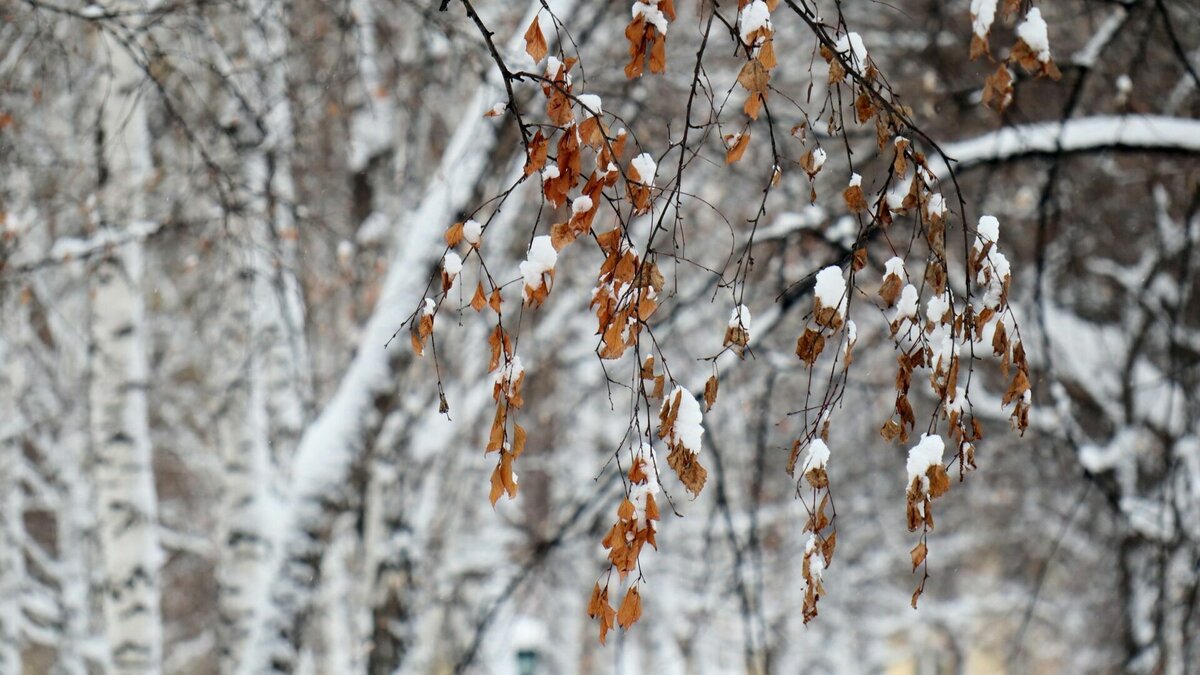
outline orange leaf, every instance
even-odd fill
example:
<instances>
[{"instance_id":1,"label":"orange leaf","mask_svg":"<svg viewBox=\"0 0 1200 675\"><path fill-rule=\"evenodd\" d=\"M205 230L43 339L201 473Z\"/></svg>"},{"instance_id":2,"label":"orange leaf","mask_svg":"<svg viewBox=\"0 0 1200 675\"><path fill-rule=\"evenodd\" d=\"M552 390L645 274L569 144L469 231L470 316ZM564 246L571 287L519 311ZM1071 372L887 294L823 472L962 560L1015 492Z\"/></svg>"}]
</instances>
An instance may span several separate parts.
<instances>
[{"instance_id":1,"label":"orange leaf","mask_svg":"<svg viewBox=\"0 0 1200 675\"><path fill-rule=\"evenodd\" d=\"M627 629L640 618L642 611L641 600L638 588L634 585L626 594L617 613L617 622L622 628Z\"/></svg>"},{"instance_id":2,"label":"orange leaf","mask_svg":"<svg viewBox=\"0 0 1200 675\"><path fill-rule=\"evenodd\" d=\"M500 496L504 493L504 489L500 466L498 464L491 475L491 487L489 495L489 500L494 508Z\"/></svg>"},{"instance_id":3,"label":"orange leaf","mask_svg":"<svg viewBox=\"0 0 1200 675\"><path fill-rule=\"evenodd\" d=\"M475 311L479 312L486 306L487 302L486 296L484 293L483 287L481 282L479 282L471 301L470 305Z\"/></svg>"},{"instance_id":4,"label":"orange leaf","mask_svg":"<svg viewBox=\"0 0 1200 675\"><path fill-rule=\"evenodd\" d=\"M661 74L666 72L665 37L656 34L651 46L650 61L650 72L657 74Z\"/></svg>"},{"instance_id":5,"label":"orange leaf","mask_svg":"<svg viewBox=\"0 0 1200 675\"><path fill-rule=\"evenodd\" d=\"M706 405L706 412L711 410L715 404L718 391L718 382L717 378L714 374L706 381L704 392L704 398Z\"/></svg>"},{"instance_id":6,"label":"orange leaf","mask_svg":"<svg viewBox=\"0 0 1200 675\"><path fill-rule=\"evenodd\" d=\"M524 35L526 46L526 51L535 63L539 63L548 53L548 48L546 40L541 30L539 21L536 15Z\"/></svg>"},{"instance_id":7,"label":"orange leaf","mask_svg":"<svg viewBox=\"0 0 1200 675\"><path fill-rule=\"evenodd\" d=\"M514 439L512 447L512 456L515 458L521 455L525 447L527 435L525 430L520 424L515 424Z\"/></svg>"},{"instance_id":8,"label":"orange leaf","mask_svg":"<svg viewBox=\"0 0 1200 675\"><path fill-rule=\"evenodd\" d=\"M464 224L461 221L451 226L445 233L445 240L450 247L455 247L462 241Z\"/></svg>"},{"instance_id":9,"label":"orange leaf","mask_svg":"<svg viewBox=\"0 0 1200 675\"><path fill-rule=\"evenodd\" d=\"M911 559L914 571L924 562L927 554L927 548L926 543L922 541L910 551Z\"/></svg>"},{"instance_id":10,"label":"orange leaf","mask_svg":"<svg viewBox=\"0 0 1200 675\"><path fill-rule=\"evenodd\" d=\"M739 84L752 93L763 93L767 91L769 80L769 73L767 68L759 59L753 59L744 64L739 73L737 80Z\"/></svg>"},{"instance_id":11,"label":"orange leaf","mask_svg":"<svg viewBox=\"0 0 1200 675\"><path fill-rule=\"evenodd\" d=\"M732 137L727 137L727 142L732 141L732 144L727 151L725 160L727 165L738 161L742 158L748 145L750 138L750 133L749 130Z\"/></svg>"},{"instance_id":12,"label":"orange leaf","mask_svg":"<svg viewBox=\"0 0 1200 675\"><path fill-rule=\"evenodd\" d=\"M541 171L545 164L548 153L548 141L539 129L530 141L529 146L527 149L528 159L524 169L524 175L528 176L534 173Z\"/></svg>"}]
</instances>

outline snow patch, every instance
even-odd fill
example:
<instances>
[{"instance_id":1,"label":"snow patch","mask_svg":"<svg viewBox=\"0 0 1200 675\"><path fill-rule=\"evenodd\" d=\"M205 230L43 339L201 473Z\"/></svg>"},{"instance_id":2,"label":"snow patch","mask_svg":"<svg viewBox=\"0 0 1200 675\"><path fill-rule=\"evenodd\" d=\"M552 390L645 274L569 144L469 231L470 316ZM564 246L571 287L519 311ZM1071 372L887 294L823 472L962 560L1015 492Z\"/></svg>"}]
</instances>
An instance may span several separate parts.
<instances>
[{"instance_id":1,"label":"snow patch","mask_svg":"<svg viewBox=\"0 0 1200 675\"><path fill-rule=\"evenodd\" d=\"M657 164L649 153L641 153L632 160L632 166L636 171L639 178L638 182L648 187L653 187L657 168Z\"/></svg>"},{"instance_id":2,"label":"snow patch","mask_svg":"<svg viewBox=\"0 0 1200 675\"><path fill-rule=\"evenodd\" d=\"M588 195L583 195L573 200L572 205L572 213L574 214L585 213L591 210L593 206L593 201Z\"/></svg>"},{"instance_id":3,"label":"snow patch","mask_svg":"<svg viewBox=\"0 0 1200 675\"><path fill-rule=\"evenodd\" d=\"M1024 20L1016 29L1017 36L1029 46L1031 50L1037 54L1038 60L1044 63L1051 60L1051 55L1049 45L1047 24L1041 16L1040 10L1036 7L1031 7Z\"/></svg>"},{"instance_id":4,"label":"snow patch","mask_svg":"<svg viewBox=\"0 0 1200 675\"><path fill-rule=\"evenodd\" d=\"M972 0L970 10L972 18L972 25L974 34L980 38L986 38L994 21L997 4L997 0Z\"/></svg>"},{"instance_id":5,"label":"snow patch","mask_svg":"<svg viewBox=\"0 0 1200 675\"><path fill-rule=\"evenodd\" d=\"M740 36L743 43L751 44L750 36L761 29L765 28L769 31L774 31L770 19L770 11L764 0L755 0L741 10L739 19L740 23Z\"/></svg>"},{"instance_id":6,"label":"snow patch","mask_svg":"<svg viewBox=\"0 0 1200 675\"><path fill-rule=\"evenodd\" d=\"M943 439L938 435L923 434L917 445L910 449L906 465L908 476L907 485L911 485L914 480L920 478L923 489L928 489L928 479L925 474L929 468L941 464L945 447Z\"/></svg>"},{"instance_id":7,"label":"snow patch","mask_svg":"<svg viewBox=\"0 0 1200 675\"><path fill-rule=\"evenodd\" d=\"M463 266L463 262L460 256L455 251L448 251L443 259L443 269L448 276L452 279L460 273Z\"/></svg>"},{"instance_id":8,"label":"snow patch","mask_svg":"<svg viewBox=\"0 0 1200 675\"><path fill-rule=\"evenodd\" d=\"M542 235L534 238L529 249L528 258L520 264L519 268L524 280L523 296L526 301L529 297L529 291L541 288L545 282L545 274L553 270L557 261L557 252L554 248L550 236Z\"/></svg>"},{"instance_id":9,"label":"snow patch","mask_svg":"<svg viewBox=\"0 0 1200 675\"><path fill-rule=\"evenodd\" d=\"M579 104L592 116L600 116L603 114L602 107L602 101L599 96L591 94L580 94L577 98Z\"/></svg>"},{"instance_id":10,"label":"snow patch","mask_svg":"<svg viewBox=\"0 0 1200 675\"><path fill-rule=\"evenodd\" d=\"M835 49L840 53L849 54L849 64L856 70L860 71L865 67L868 54L867 50L860 34L856 32L849 32L848 34L839 38L835 44Z\"/></svg>"},{"instance_id":11,"label":"snow patch","mask_svg":"<svg viewBox=\"0 0 1200 675\"><path fill-rule=\"evenodd\" d=\"M697 455L701 448L701 439L704 432L702 425L702 414L699 404L691 393L685 388L677 386L664 401L664 408L679 397L678 409L675 421L664 440L670 445L682 444L684 448Z\"/></svg>"},{"instance_id":12,"label":"snow patch","mask_svg":"<svg viewBox=\"0 0 1200 675\"><path fill-rule=\"evenodd\" d=\"M463 238L469 244L476 247L480 244L483 226L474 219L468 219L463 226Z\"/></svg>"},{"instance_id":13,"label":"snow patch","mask_svg":"<svg viewBox=\"0 0 1200 675\"><path fill-rule=\"evenodd\" d=\"M802 473L807 473L813 469L825 469L830 456L830 450L825 442L819 438L811 440L806 449L807 453L803 468Z\"/></svg>"},{"instance_id":14,"label":"snow patch","mask_svg":"<svg viewBox=\"0 0 1200 675\"><path fill-rule=\"evenodd\" d=\"M741 327L748 333L751 325L751 312L744 304L738 304L731 313L728 326L732 328Z\"/></svg>"},{"instance_id":15,"label":"snow patch","mask_svg":"<svg viewBox=\"0 0 1200 675\"><path fill-rule=\"evenodd\" d=\"M843 315L847 303L846 292L846 287L841 268L837 266L830 266L821 270L816 276L814 292L816 298L820 303L822 307L835 308L838 315Z\"/></svg>"}]
</instances>

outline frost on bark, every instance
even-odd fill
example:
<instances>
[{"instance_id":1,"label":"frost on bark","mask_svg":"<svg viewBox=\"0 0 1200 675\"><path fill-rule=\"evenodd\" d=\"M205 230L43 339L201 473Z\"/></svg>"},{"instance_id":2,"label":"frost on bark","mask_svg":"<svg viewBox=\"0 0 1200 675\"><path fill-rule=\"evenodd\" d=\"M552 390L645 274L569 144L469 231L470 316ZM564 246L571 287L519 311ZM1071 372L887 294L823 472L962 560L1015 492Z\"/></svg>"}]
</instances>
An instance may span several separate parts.
<instances>
[{"instance_id":1,"label":"frost on bark","mask_svg":"<svg viewBox=\"0 0 1200 675\"><path fill-rule=\"evenodd\" d=\"M162 628L160 608L160 570L163 560L157 532L158 517L147 403L148 369L145 336L145 304L143 296L143 245L134 240L96 262L90 276L92 377L88 393L91 409L90 431L96 459L94 475L97 488L105 584L104 614L107 640L115 673L156 673L161 670ZM153 170L145 100L140 91L145 79L141 68L130 53L130 47L106 31L98 57L108 66L99 86L103 135L100 195L102 227L123 230L141 226L146 214L145 191Z\"/></svg>"},{"instance_id":2,"label":"frost on bark","mask_svg":"<svg viewBox=\"0 0 1200 675\"><path fill-rule=\"evenodd\" d=\"M21 644L21 594L25 571L22 553L24 534L21 519L23 513L22 494L16 480L17 470L20 459L20 434L24 431L20 415L16 408L15 389L16 384L6 370L0 374L0 408L12 411L0 425L0 597L5 599L0 605L0 675L22 673ZM0 338L0 362L4 362L11 357L6 341Z\"/></svg>"},{"instance_id":3,"label":"frost on bark","mask_svg":"<svg viewBox=\"0 0 1200 675\"><path fill-rule=\"evenodd\" d=\"M94 378L89 392L92 405L92 432L97 458L95 473L99 498L106 584L105 616L107 636L116 672L141 673L159 672L162 634L159 607L159 575L162 559L157 533L157 513L146 403L146 363L142 342L141 253L135 248L124 253L119 262L107 262L93 273L93 338Z\"/></svg>"},{"instance_id":4,"label":"frost on bark","mask_svg":"<svg viewBox=\"0 0 1200 675\"><path fill-rule=\"evenodd\" d=\"M311 404L311 372L306 339L304 302L296 272L297 226L293 211L295 199L291 160L293 123L287 79L287 7L278 3L251 2L240 45L253 67L235 79L244 97L229 103L246 106L237 115L244 118L247 150L242 166L245 212L237 217L240 271L238 289L231 303L230 333L242 340L240 353L245 357L229 414L223 421L226 476L222 511L224 522L219 572L220 651L224 672L232 672L245 656L249 627L265 582L263 564L269 553L270 528L278 516L282 487Z\"/></svg>"}]
</instances>

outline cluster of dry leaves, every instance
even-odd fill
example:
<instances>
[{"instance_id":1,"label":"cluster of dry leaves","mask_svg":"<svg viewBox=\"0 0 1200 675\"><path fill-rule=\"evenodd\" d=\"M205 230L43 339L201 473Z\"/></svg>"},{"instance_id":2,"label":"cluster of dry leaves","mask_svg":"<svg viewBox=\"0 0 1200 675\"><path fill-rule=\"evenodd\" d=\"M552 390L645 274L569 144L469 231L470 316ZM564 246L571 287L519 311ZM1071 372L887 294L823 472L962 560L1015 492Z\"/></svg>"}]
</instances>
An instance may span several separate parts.
<instances>
[{"instance_id":1,"label":"cluster of dry leaves","mask_svg":"<svg viewBox=\"0 0 1200 675\"><path fill-rule=\"evenodd\" d=\"M1018 64L1028 73L1040 78L1045 77L1055 80L1061 79L1061 73L1053 59L1040 59L1037 51L1018 35L1007 57L999 61L995 71L986 78L982 98L983 104L1001 113L1012 103L1013 89L1013 71L1009 66ZM989 44L990 30L984 35L973 34L970 46L970 59L974 60L985 55L989 61L995 62ZM1000 19L1009 20L1018 15L1023 3L1019 0L999 0Z\"/></svg>"},{"instance_id":2,"label":"cluster of dry leaves","mask_svg":"<svg viewBox=\"0 0 1200 675\"><path fill-rule=\"evenodd\" d=\"M848 262L821 271L844 291L839 299L817 293L795 349L812 382L828 366L828 385L820 400L806 405L806 431L794 443L786 467L809 514L805 529L811 535L799 573L805 582L804 621L814 618L837 541L830 477L826 467L831 415L841 398L858 336L848 306L856 292L889 317L890 335L898 354L895 407L880 433L889 442L907 443L918 426L911 394L915 374L925 369L936 406L926 434L935 434L943 421L961 476L975 465L975 445L983 435L965 394L984 345L1011 383L1003 401L1019 431L1027 427L1030 402L1027 360L1007 298L1010 274L993 236L980 236L965 265L965 296L957 297L951 287L945 235L951 213L925 158L905 133L932 143L918 128L867 54L860 36L832 26L788 3L812 28L828 71L826 87L840 101L843 87L852 92L851 123L874 126L878 150L892 155L882 187L872 195L864 190L862 177L854 173L842 194L845 209L860 225ZM622 223L603 233L592 229L602 203L635 215L650 213L665 191L656 185L657 166L650 154L627 153L628 132L610 130L598 96L576 93L571 73L578 59L560 51L554 56L536 16L524 34L526 51L541 70L517 75L508 83L535 80L545 101L543 123L527 125L511 92L507 108L517 117L527 154L522 180L539 180L544 201L559 213L545 238L554 251L541 251L533 280L526 278L523 307L538 308L553 290L554 263L573 243L591 241L603 255L590 305L597 319L598 357L617 360L632 350L638 357L632 377L639 407L648 413L658 405L657 439L669 450L665 461L691 495L699 496L708 476L699 459L698 439L686 443L677 429L681 414L698 424L698 403L655 360L656 345L643 356L642 339L660 305L665 281L650 243L639 253ZM659 509L654 497L661 486L651 429L643 429L636 413L630 423L640 436L631 449L624 496L604 542L609 566L593 589L587 613L599 622L601 643L616 625L627 629L642 616L640 556L646 544L655 547ZM489 500L516 496L519 487L513 465L525 447L526 432L515 420L525 375L511 335L504 327L502 284L492 277L481 252L483 225L470 220L451 226L445 238L456 269L442 271L442 300L447 296L462 262L457 249L478 260L481 273L469 306L495 320L489 343L495 412L485 452L498 454ZM779 66L770 16L780 0L738 0L738 22L728 24L735 49L746 58L734 84L745 90L743 131L723 136L726 165L743 160L751 141L750 128L767 108L772 72ZM666 26L676 18L673 0L637 1L624 32L629 44L628 79L666 72ZM878 234L892 245L886 231L899 219L909 219L926 252L921 277L914 285L899 256L890 261L874 293L865 292L860 278L868 267L867 244ZM937 461L907 486L907 525L922 536L912 555L913 566L926 571L913 597L914 608L927 577L927 534L933 527L932 502L950 489L947 465ZM1019 40L1008 59L1041 76L1058 77L1053 63ZM428 300L410 321L414 350L423 354L439 303ZM1002 110L1011 94L1011 75L1003 62L987 83L984 102ZM807 149L796 163L809 178L811 200L818 199L813 181L825 165L826 153L817 145ZM751 343L749 325L736 318L725 329L724 346L742 357ZM708 413L716 403L718 384L715 367L702 396ZM837 109L828 117L828 133L845 132L846 119ZM989 54L986 38L975 37L971 58ZM807 121L792 128L792 136L807 144ZM812 465L812 446L819 442L825 457ZM1005 17L1017 11L1017 0L1003 0ZM810 448L810 460L794 475L803 449ZM770 183L777 186L782 172L776 161ZM988 301L974 303L973 285ZM628 583L617 609L613 597ZM499 105L487 115L503 115Z\"/></svg>"}]
</instances>

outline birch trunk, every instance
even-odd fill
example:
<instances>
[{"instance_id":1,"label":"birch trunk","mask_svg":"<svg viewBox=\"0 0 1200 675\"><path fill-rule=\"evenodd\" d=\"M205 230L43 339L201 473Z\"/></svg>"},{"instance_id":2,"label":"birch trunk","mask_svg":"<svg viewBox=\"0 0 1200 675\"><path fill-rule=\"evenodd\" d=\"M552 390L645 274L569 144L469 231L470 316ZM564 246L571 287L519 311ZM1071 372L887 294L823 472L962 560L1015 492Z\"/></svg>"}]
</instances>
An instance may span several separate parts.
<instances>
[{"instance_id":1,"label":"birch trunk","mask_svg":"<svg viewBox=\"0 0 1200 675\"><path fill-rule=\"evenodd\" d=\"M336 515L357 497L347 492L352 471L362 462L396 393L395 373L400 361L400 347L384 352L383 345L402 324L407 313L404 308L415 303L431 269L438 235L464 206L486 169L497 142L497 127L477 113L490 107L503 90L498 75L493 74L470 102L425 193L425 197L398 233L393 245L394 254L377 308L364 329L362 343L332 399L304 433L296 456L287 508L280 512L286 517L272 545L272 559L268 572L270 586L255 619L251 642L254 647L241 673L294 672L304 629L312 606L314 588L320 583L321 561ZM542 3L533 1L506 50L514 53L521 43L521 35Z\"/></svg>"},{"instance_id":2,"label":"birch trunk","mask_svg":"<svg viewBox=\"0 0 1200 675\"><path fill-rule=\"evenodd\" d=\"M91 408L90 431L96 455L95 477L100 509L100 525L106 593L104 607L106 633L115 673L160 673L162 634L160 611L160 570L162 558L157 530L158 519L147 408L147 358L145 344L142 243L135 239L98 263L91 276L91 342L94 373L88 390ZM101 181L102 227L129 228L146 217L145 190L153 169L144 98L139 90L144 81L143 72L121 40L105 30L100 59L109 65L101 79L103 143Z\"/></svg>"},{"instance_id":3,"label":"birch trunk","mask_svg":"<svg viewBox=\"0 0 1200 675\"><path fill-rule=\"evenodd\" d=\"M0 675L19 675L22 671L21 643L21 596L25 573L22 549L24 536L22 522L23 507L21 490L16 480L17 466L21 456L20 437L24 430L15 398L17 384L11 370L5 368L0 374L0 409L14 411L0 423L0 598L5 599L0 604ZM0 340L0 363L7 363L10 357L7 340Z\"/></svg>"},{"instance_id":4,"label":"birch trunk","mask_svg":"<svg viewBox=\"0 0 1200 675\"><path fill-rule=\"evenodd\" d=\"M240 83L258 136L243 163L247 213L239 222L240 290L235 301L231 330L243 338L247 351L242 391L231 409L223 439L227 475L224 493L225 532L220 563L221 656L223 672L233 672L244 657L258 590L265 584L263 564L269 553L269 531L277 517L282 486L311 405L311 366L304 334L305 314L301 290L295 272L298 233L293 213L294 191L291 163L293 125L286 70L288 31L284 5L256 0L247 9L252 22L243 31L243 45L252 68Z\"/></svg>"}]
</instances>

